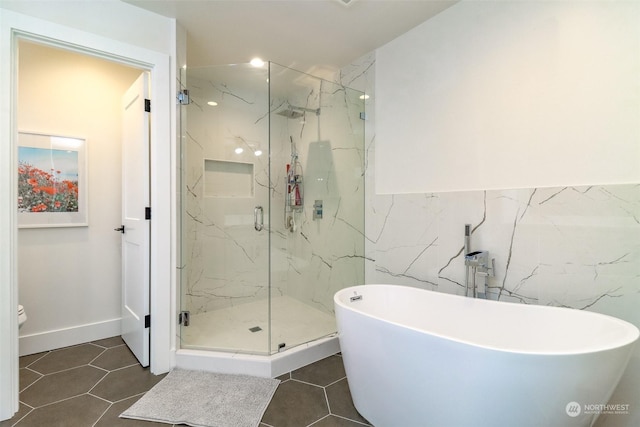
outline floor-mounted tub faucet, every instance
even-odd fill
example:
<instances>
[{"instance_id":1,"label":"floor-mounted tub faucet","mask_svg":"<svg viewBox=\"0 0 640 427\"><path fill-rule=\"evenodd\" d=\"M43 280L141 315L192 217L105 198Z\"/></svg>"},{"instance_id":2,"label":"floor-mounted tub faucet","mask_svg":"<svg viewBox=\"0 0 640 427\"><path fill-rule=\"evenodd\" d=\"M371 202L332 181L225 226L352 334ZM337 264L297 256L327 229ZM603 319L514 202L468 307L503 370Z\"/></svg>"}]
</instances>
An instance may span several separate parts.
<instances>
[{"instance_id":1,"label":"floor-mounted tub faucet","mask_svg":"<svg viewBox=\"0 0 640 427\"><path fill-rule=\"evenodd\" d=\"M465 239L464 243L466 275L465 276L465 295L474 297L486 299L486 292L488 284L488 278L495 276L495 258L489 259L489 251L478 251L470 252L470 224L465 224ZM481 283L477 283L476 276L484 277Z\"/></svg>"},{"instance_id":2,"label":"floor-mounted tub faucet","mask_svg":"<svg viewBox=\"0 0 640 427\"><path fill-rule=\"evenodd\" d=\"M466 273L468 278L471 273L471 287L473 297L486 299L486 292L488 284L488 278L494 276L494 271L495 259L489 257L489 251L475 251L465 255L465 265L467 269ZM476 276L484 277L484 280L476 282ZM467 296L469 296L469 287L467 287Z\"/></svg>"}]
</instances>

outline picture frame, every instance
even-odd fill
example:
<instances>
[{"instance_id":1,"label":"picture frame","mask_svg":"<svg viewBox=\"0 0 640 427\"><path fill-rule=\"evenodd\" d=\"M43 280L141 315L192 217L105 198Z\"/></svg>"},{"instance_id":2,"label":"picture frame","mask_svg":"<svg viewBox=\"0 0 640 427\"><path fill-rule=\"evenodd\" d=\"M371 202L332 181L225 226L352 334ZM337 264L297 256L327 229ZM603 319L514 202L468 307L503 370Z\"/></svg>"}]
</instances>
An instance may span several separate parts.
<instances>
[{"instance_id":1,"label":"picture frame","mask_svg":"<svg viewBox=\"0 0 640 427\"><path fill-rule=\"evenodd\" d=\"M88 224L87 139L72 137L26 132L20 131L18 135L18 228L71 227L88 227Z\"/></svg>"}]
</instances>

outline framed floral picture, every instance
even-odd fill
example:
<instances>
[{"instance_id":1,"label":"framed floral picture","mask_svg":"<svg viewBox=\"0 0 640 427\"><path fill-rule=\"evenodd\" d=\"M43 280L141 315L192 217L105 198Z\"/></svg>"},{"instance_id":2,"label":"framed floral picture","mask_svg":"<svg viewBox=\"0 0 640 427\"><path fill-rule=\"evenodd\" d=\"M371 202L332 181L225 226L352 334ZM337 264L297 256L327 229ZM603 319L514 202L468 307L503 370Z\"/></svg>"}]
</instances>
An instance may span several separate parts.
<instances>
[{"instance_id":1,"label":"framed floral picture","mask_svg":"<svg viewBox=\"0 0 640 427\"><path fill-rule=\"evenodd\" d=\"M57 227L77 227L88 226L88 204L86 139L23 132L18 134L18 225L22 228Z\"/></svg>"}]
</instances>

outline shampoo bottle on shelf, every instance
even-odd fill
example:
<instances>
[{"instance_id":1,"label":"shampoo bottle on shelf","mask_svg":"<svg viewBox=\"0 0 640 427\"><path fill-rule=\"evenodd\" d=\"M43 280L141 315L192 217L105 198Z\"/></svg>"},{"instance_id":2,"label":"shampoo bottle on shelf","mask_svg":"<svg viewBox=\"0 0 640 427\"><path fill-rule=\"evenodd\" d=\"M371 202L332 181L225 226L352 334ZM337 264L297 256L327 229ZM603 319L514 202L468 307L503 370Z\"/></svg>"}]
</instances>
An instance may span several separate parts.
<instances>
[{"instance_id":1,"label":"shampoo bottle on shelf","mask_svg":"<svg viewBox=\"0 0 640 427\"><path fill-rule=\"evenodd\" d=\"M299 185L296 184L295 187L295 205L297 206L301 206L302 204L301 196L300 194Z\"/></svg>"},{"instance_id":2,"label":"shampoo bottle on shelf","mask_svg":"<svg viewBox=\"0 0 640 427\"><path fill-rule=\"evenodd\" d=\"M289 202L290 206L295 206L295 191L296 187L294 186L292 186L290 191L288 195L289 199Z\"/></svg>"}]
</instances>

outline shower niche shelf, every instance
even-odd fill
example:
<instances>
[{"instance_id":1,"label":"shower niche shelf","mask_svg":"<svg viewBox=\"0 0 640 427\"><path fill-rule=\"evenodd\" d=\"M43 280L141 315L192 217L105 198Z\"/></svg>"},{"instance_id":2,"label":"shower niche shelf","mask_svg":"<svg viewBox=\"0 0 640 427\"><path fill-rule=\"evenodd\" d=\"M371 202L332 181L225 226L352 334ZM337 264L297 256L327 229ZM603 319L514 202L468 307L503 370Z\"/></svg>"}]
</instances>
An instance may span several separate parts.
<instances>
[{"instance_id":1,"label":"shower niche shelf","mask_svg":"<svg viewBox=\"0 0 640 427\"><path fill-rule=\"evenodd\" d=\"M203 191L204 197L233 198L250 198L254 197L254 164L240 162L210 159L204 159L204 187Z\"/></svg>"}]
</instances>

